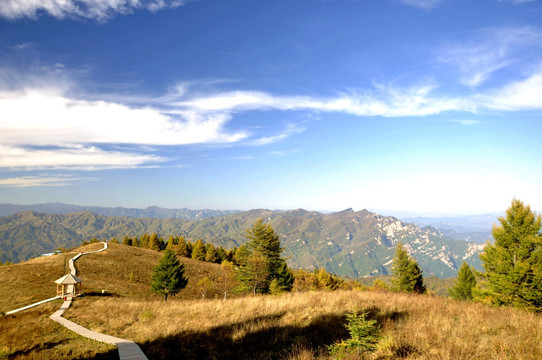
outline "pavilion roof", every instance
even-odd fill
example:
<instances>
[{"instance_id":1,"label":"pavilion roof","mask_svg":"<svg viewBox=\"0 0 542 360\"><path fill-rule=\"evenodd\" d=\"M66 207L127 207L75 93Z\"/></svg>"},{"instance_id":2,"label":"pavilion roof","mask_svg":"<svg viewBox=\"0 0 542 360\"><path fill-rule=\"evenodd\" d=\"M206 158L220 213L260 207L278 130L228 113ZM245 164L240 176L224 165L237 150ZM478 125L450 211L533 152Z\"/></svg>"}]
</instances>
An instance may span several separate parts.
<instances>
[{"instance_id":1,"label":"pavilion roof","mask_svg":"<svg viewBox=\"0 0 542 360\"><path fill-rule=\"evenodd\" d=\"M73 285L77 283L81 283L82 281L83 280L71 274L67 274L62 277L54 281L55 283L60 284L69 285Z\"/></svg>"}]
</instances>

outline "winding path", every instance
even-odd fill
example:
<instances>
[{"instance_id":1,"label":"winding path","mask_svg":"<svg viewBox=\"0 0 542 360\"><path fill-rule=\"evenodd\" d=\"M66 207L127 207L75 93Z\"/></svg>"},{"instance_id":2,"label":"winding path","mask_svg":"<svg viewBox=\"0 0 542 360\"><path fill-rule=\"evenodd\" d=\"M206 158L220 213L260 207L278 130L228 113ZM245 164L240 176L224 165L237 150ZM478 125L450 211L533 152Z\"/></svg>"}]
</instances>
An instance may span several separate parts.
<instances>
[{"instance_id":1,"label":"winding path","mask_svg":"<svg viewBox=\"0 0 542 360\"><path fill-rule=\"evenodd\" d=\"M120 360L149 360L146 356L135 342L107 335L92 331L62 317L63 313L68 309L72 301L72 297L69 295L58 310L50 316L50 318L60 324L74 332L82 336L117 346ZM70 273L75 276L77 273L74 263L78 258L84 255L100 252L106 250L108 247L107 243L103 242L105 248L98 250L79 254L69 260ZM73 285L68 285L67 293L73 292Z\"/></svg>"}]
</instances>

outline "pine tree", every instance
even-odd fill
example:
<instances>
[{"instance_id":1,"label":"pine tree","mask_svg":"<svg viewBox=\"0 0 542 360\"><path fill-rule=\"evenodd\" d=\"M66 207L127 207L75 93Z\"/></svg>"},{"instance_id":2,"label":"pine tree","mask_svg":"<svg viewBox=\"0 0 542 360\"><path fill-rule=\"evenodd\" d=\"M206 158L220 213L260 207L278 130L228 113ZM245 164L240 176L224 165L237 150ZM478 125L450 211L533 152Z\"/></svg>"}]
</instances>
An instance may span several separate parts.
<instances>
[{"instance_id":1,"label":"pine tree","mask_svg":"<svg viewBox=\"0 0 542 360\"><path fill-rule=\"evenodd\" d=\"M205 245L201 239L199 239L194 246L193 250L191 255L192 259L203 261L205 260L206 251L205 249Z\"/></svg>"},{"instance_id":2,"label":"pine tree","mask_svg":"<svg viewBox=\"0 0 542 360\"><path fill-rule=\"evenodd\" d=\"M393 260L392 269L393 276L392 281L393 286L396 291L423 293L426 293L426 288L423 282L422 272L417 262L409 256L406 250L401 243L397 243L395 256Z\"/></svg>"},{"instance_id":3,"label":"pine tree","mask_svg":"<svg viewBox=\"0 0 542 360\"><path fill-rule=\"evenodd\" d=\"M541 217L532 212L529 206L518 200L514 199L510 207L506 212L506 216L498 219L502 226L494 226L492 233L495 240L494 245L487 243L484 251L480 256L483 262L488 289L488 293L493 304L506 305L538 311L542 311L542 256Z\"/></svg>"},{"instance_id":4,"label":"pine tree","mask_svg":"<svg viewBox=\"0 0 542 360\"><path fill-rule=\"evenodd\" d=\"M158 265L154 268L151 280L151 291L160 294L164 296L164 301L167 301L168 295L174 295L184 288L188 284L188 279L184 277L184 265L179 262L174 252L167 250L166 251L160 260Z\"/></svg>"},{"instance_id":5,"label":"pine tree","mask_svg":"<svg viewBox=\"0 0 542 360\"><path fill-rule=\"evenodd\" d=\"M461 267L460 267L456 281L453 287L449 289L448 294L453 298L457 300L472 300L473 296L472 294L472 290L476 284L476 279L474 274L472 270L469 265L464 261Z\"/></svg>"},{"instance_id":6,"label":"pine tree","mask_svg":"<svg viewBox=\"0 0 542 360\"><path fill-rule=\"evenodd\" d=\"M280 246L280 242L279 237L269 224L264 224L261 218L255 222L252 228L247 230L247 241L245 249L243 245L238 249L235 256L237 261L240 266L238 272L239 275L238 280L246 287L251 288L253 292L268 293L270 282L276 279L278 284L283 284L283 290L290 291L293 285L293 274L287 267L285 259L281 258L280 254L283 250Z\"/></svg>"}]
</instances>

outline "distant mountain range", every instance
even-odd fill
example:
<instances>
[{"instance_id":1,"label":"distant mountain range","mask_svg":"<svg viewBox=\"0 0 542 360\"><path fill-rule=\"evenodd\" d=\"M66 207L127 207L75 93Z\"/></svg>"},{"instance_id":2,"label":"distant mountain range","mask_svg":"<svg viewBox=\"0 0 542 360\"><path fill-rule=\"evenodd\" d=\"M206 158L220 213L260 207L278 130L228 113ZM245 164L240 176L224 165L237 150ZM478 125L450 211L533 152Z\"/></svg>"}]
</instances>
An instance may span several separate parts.
<instances>
[{"instance_id":1,"label":"distant mountain range","mask_svg":"<svg viewBox=\"0 0 542 360\"><path fill-rule=\"evenodd\" d=\"M193 210L185 208L175 209L169 209L156 206L150 206L143 209L137 208L109 207L87 206L83 206L60 203L49 203L29 205L19 205L4 203L0 205L0 216L9 216L21 212L28 211L32 211L51 214L66 214L76 212L90 212L97 215L110 216L120 216L138 218L158 218L162 219L169 218L173 218L189 220L194 220L212 217L222 216L241 212L237 210L212 210L208 209L200 210Z\"/></svg>"},{"instance_id":2,"label":"distant mountain range","mask_svg":"<svg viewBox=\"0 0 542 360\"><path fill-rule=\"evenodd\" d=\"M499 224L498 218L504 215L504 213L491 213L487 214L462 216L457 216L453 217L447 216L421 217L422 216L412 217L402 217L401 219L406 222L415 224L419 226L430 226L442 231L444 235L457 240L472 241L483 244L488 240L493 241L491 231L494 224Z\"/></svg>"},{"instance_id":3,"label":"distant mountain range","mask_svg":"<svg viewBox=\"0 0 542 360\"><path fill-rule=\"evenodd\" d=\"M400 240L412 255L417 259L425 274L446 277L454 276L463 260L481 270L481 265L478 255L484 246L471 242L453 240L440 231L430 227L421 228L414 224L407 224L393 217L384 217L365 210L355 212L350 209L338 213L326 214L299 209L288 211L254 210L226 215L193 220L174 218L150 218L110 216L97 215L87 211L63 214L49 214L27 211L0 218L0 261L20 261L60 247L74 246L92 237L121 239L125 235L133 236L155 232L166 238L170 235L184 235L193 240L200 238L208 242L228 248L238 246L246 241L245 232L259 217L270 223L280 236L289 265L295 268L306 268L311 269L323 266L329 271L339 275L359 277L389 273L396 245Z\"/></svg>"}]
</instances>

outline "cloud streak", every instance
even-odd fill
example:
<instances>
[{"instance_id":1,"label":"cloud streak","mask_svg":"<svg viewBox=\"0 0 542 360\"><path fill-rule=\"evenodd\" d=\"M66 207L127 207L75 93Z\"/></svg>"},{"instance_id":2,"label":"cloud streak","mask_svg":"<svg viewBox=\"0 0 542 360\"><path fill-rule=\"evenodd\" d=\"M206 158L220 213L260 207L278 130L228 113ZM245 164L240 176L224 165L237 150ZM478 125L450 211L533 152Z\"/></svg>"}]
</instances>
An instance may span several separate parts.
<instances>
[{"instance_id":1,"label":"cloud streak","mask_svg":"<svg viewBox=\"0 0 542 360\"><path fill-rule=\"evenodd\" d=\"M36 19L45 12L49 15L58 19L71 18L91 19L101 21L107 20L118 14L124 15L133 13L136 9L146 9L153 12L168 8L175 8L184 5L186 1L182 0L72 0L68 1L62 0L4 0L0 9L0 16L9 20L16 20L27 17L27 18Z\"/></svg>"},{"instance_id":2,"label":"cloud streak","mask_svg":"<svg viewBox=\"0 0 542 360\"><path fill-rule=\"evenodd\" d=\"M65 186L75 182L82 181L88 181L92 178L82 178L70 176L58 176L54 177L44 176L22 176L24 177L19 177L0 179L0 187L22 188L29 187L57 186Z\"/></svg>"}]
</instances>

